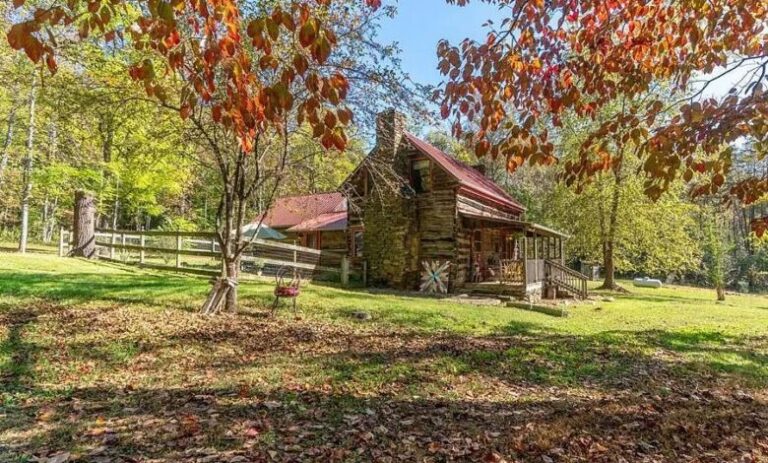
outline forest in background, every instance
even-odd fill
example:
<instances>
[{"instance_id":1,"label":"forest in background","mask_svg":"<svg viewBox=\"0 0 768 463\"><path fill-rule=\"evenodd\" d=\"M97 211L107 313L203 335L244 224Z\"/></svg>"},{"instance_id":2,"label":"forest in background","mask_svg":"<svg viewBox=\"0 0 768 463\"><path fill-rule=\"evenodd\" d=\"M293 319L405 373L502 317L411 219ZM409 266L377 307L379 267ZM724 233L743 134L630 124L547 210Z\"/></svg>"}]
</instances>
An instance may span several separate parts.
<instances>
[{"instance_id":1,"label":"forest in background","mask_svg":"<svg viewBox=\"0 0 768 463\"><path fill-rule=\"evenodd\" d=\"M51 243L60 226L70 226L75 190L89 190L96 196L99 226L128 229L213 230L221 187L206 146L189 122L151 100L125 71L136 58L134 49L88 43L62 49L56 75L43 72L4 40L0 40L0 76L6 84L0 89L0 237L5 242L19 241L24 205L28 203L30 239ZM484 163L487 174L528 206L528 218L572 234L567 250L571 263L606 264L606 246L612 243L612 262L620 276L646 275L702 285L716 285L719 279L732 289L758 291L768 290L768 244L750 231L751 211L737 202L714 196L691 198L682 179L654 202L644 193L642 178L635 174L639 161L630 156L619 172L602 173L580 193L560 182L558 168L525 166L510 175L502 161L475 157L471 149L437 129L426 95L432 90L410 82L399 68L396 47L351 40L340 45L340 54L348 61L356 55L355 65L367 71L355 82L357 91L350 98L356 117L346 151L327 150L300 125L291 132L289 157L276 195L303 194L335 190L370 149L376 110L395 105L409 115L413 131L426 134L435 145L470 164ZM583 127L567 122L556 134L557 156L563 161L575 156ZM735 146L738 172L727 180L737 182L739 171L747 175L768 171L768 163L754 155L748 144ZM372 13L358 11L357 35L374 38L379 24L391 11ZM250 201L249 216L257 216L270 201L269 184ZM13 19L11 10L3 10L1 29L7 30Z\"/></svg>"}]
</instances>

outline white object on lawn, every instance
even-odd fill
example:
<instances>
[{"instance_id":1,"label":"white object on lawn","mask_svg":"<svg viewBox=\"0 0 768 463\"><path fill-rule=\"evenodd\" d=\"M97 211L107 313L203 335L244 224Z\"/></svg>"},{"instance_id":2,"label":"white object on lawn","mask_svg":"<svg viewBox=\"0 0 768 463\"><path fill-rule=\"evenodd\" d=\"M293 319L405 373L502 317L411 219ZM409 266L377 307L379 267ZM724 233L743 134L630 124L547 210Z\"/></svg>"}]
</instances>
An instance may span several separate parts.
<instances>
[{"instance_id":1,"label":"white object on lawn","mask_svg":"<svg viewBox=\"0 0 768 463\"><path fill-rule=\"evenodd\" d=\"M662 288L662 282L657 279L653 279L646 277L642 278L636 278L633 280L634 286L640 287L657 288Z\"/></svg>"}]
</instances>

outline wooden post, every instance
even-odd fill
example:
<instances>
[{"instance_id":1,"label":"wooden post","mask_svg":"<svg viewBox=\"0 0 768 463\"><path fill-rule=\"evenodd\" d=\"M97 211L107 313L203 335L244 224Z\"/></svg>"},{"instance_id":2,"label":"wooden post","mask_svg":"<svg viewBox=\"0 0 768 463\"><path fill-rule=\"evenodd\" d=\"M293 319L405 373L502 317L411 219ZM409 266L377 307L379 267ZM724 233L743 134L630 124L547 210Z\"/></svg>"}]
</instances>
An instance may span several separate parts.
<instances>
[{"instance_id":1,"label":"wooden post","mask_svg":"<svg viewBox=\"0 0 768 463\"><path fill-rule=\"evenodd\" d=\"M214 253L216 252L216 247L217 241L216 243L216 238L215 236L211 238L210 249L211 252Z\"/></svg>"},{"instance_id":2,"label":"wooden post","mask_svg":"<svg viewBox=\"0 0 768 463\"><path fill-rule=\"evenodd\" d=\"M558 237L559 242L559 246L560 258L561 264L565 265L565 258L564 245L564 241L562 237Z\"/></svg>"},{"instance_id":3,"label":"wooden post","mask_svg":"<svg viewBox=\"0 0 768 463\"><path fill-rule=\"evenodd\" d=\"M538 282L539 274L538 269L539 271L539 257L538 238L535 230L533 234L534 254L534 260L535 282Z\"/></svg>"},{"instance_id":4,"label":"wooden post","mask_svg":"<svg viewBox=\"0 0 768 463\"><path fill-rule=\"evenodd\" d=\"M64 257L65 255L65 237L66 231L64 227L60 227L59 244L59 257Z\"/></svg>"},{"instance_id":5,"label":"wooden post","mask_svg":"<svg viewBox=\"0 0 768 463\"><path fill-rule=\"evenodd\" d=\"M341 281L342 285L347 286L349 283L349 264L348 257L344 254L341 258Z\"/></svg>"},{"instance_id":6,"label":"wooden post","mask_svg":"<svg viewBox=\"0 0 768 463\"><path fill-rule=\"evenodd\" d=\"M528 278L528 244L527 231L524 229L522 239L521 254L523 265L523 278L524 282L523 283L524 288L527 288Z\"/></svg>"},{"instance_id":7,"label":"wooden post","mask_svg":"<svg viewBox=\"0 0 768 463\"><path fill-rule=\"evenodd\" d=\"M141 248L139 252L139 263L144 265L145 261L145 244L146 244L144 232L143 234L143 230L140 234L140 248Z\"/></svg>"},{"instance_id":8,"label":"wooden post","mask_svg":"<svg viewBox=\"0 0 768 463\"><path fill-rule=\"evenodd\" d=\"M80 257L93 258L95 254L95 214L94 199L92 195L82 191L75 192L75 206L73 222L72 241L71 255Z\"/></svg>"},{"instance_id":9,"label":"wooden post","mask_svg":"<svg viewBox=\"0 0 768 463\"><path fill-rule=\"evenodd\" d=\"M297 261L297 250L295 249L296 243L296 242L294 239L293 246L294 244L293 255L293 262L296 263Z\"/></svg>"},{"instance_id":10,"label":"wooden post","mask_svg":"<svg viewBox=\"0 0 768 463\"><path fill-rule=\"evenodd\" d=\"M121 249L121 255L127 251L125 251L126 239L126 234L123 232L121 232L120 235L120 240L122 248ZM127 252L126 255L126 261L128 260L127 257Z\"/></svg>"},{"instance_id":11,"label":"wooden post","mask_svg":"<svg viewBox=\"0 0 768 463\"><path fill-rule=\"evenodd\" d=\"M176 251L177 249L176 258L176 268L181 268L181 256L180 252L182 249L182 236L180 231L177 231L176 240Z\"/></svg>"},{"instance_id":12,"label":"wooden post","mask_svg":"<svg viewBox=\"0 0 768 463\"><path fill-rule=\"evenodd\" d=\"M368 287L368 267L367 260L363 260L362 265L363 271L362 269L363 275L363 283L364 287Z\"/></svg>"}]
</instances>

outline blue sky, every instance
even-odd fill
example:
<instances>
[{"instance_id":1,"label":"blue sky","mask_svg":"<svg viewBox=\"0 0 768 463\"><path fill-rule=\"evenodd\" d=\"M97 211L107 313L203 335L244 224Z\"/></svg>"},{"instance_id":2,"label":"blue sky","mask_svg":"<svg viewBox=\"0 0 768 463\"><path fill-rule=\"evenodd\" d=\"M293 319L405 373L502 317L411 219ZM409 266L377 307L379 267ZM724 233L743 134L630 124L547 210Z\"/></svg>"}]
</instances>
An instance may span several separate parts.
<instances>
[{"instance_id":1,"label":"blue sky","mask_svg":"<svg viewBox=\"0 0 768 463\"><path fill-rule=\"evenodd\" d=\"M444 38L455 44L468 37L478 39L484 39L487 29L482 26L490 18L498 25L502 15L497 7L488 5L478 0L473 0L468 6L462 7L447 4L445 0L388 0L384 3L397 5L398 11L396 18L387 18L383 20L379 38L383 43L397 42L400 48L403 68L416 83L437 85L443 78L437 70L436 46L439 40ZM740 69L711 84L704 93L704 97L723 97L732 86L739 83L746 71ZM717 69L706 78L720 73L723 69Z\"/></svg>"},{"instance_id":2,"label":"blue sky","mask_svg":"<svg viewBox=\"0 0 768 463\"><path fill-rule=\"evenodd\" d=\"M385 18L382 22L382 28L380 32L380 40L385 43L399 42L403 67L416 83L437 85L442 79L436 68L437 64L436 50L438 41L444 38L455 44L468 37L479 39L485 37L485 30L482 26L489 18L497 19L500 15L497 7L492 7L477 0L464 7L448 5L445 0L389 0L387 4L395 4L399 12L394 19Z\"/></svg>"}]
</instances>

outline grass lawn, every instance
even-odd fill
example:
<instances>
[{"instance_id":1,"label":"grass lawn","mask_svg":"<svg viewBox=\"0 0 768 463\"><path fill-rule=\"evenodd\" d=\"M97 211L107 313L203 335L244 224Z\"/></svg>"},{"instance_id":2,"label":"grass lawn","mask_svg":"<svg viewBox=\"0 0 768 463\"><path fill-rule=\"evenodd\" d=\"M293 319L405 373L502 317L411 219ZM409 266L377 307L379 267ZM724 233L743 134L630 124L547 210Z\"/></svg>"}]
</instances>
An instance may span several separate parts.
<instances>
[{"instance_id":1,"label":"grass lawn","mask_svg":"<svg viewBox=\"0 0 768 463\"><path fill-rule=\"evenodd\" d=\"M0 254L0 461L47 461L52 458L86 461L483 461L487 462L626 461L768 461L768 297L729 295L726 304L714 303L714 291L689 288L640 289L574 306L568 319L497 306L480 307L446 300L379 294L315 285L308 286L300 298L301 316L295 319L286 308L275 319L267 316L273 282L248 281L241 285L242 314L205 318L196 313L209 288L206 280L100 262L35 255ZM350 315L359 309L372 313L372 321L357 321Z\"/></svg>"}]
</instances>

